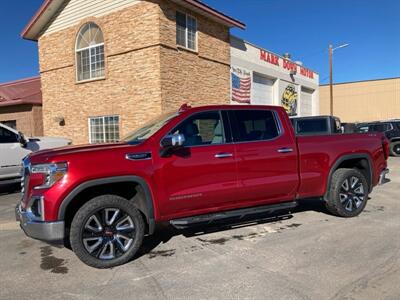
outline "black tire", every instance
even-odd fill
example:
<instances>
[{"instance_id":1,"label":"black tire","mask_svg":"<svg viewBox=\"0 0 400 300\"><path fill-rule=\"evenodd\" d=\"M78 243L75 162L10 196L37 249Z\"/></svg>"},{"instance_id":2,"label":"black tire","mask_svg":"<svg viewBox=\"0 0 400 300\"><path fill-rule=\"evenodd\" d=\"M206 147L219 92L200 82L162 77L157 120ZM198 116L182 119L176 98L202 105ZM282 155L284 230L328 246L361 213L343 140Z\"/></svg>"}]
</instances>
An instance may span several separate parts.
<instances>
[{"instance_id":1,"label":"black tire","mask_svg":"<svg viewBox=\"0 0 400 300\"><path fill-rule=\"evenodd\" d=\"M390 153L391 155L396 157L400 157L400 141L396 142L394 142L390 144Z\"/></svg>"},{"instance_id":2,"label":"black tire","mask_svg":"<svg viewBox=\"0 0 400 300\"><path fill-rule=\"evenodd\" d=\"M335 171L332 176L328 195L328 199L326 199L326 207L331 214L342 217L354 217L360 214L366 206L368 198L368 184L363 174L356 169L351 169L343 168ZM346 192L346 185L348 189Z\"/></svg>"},{"instance_id":3,"label":"black tire","mask_svg":"<svg viewBox=\"0 0 400 300\"><path fill-rule=\"evenodd\" d=\"M103 195L94 198L83 205L78 211L73 219L70 230L70 239L72 249L81 261L90 266L96 268L111 268L125 263L132 259L142 245L144 233L144 222L141 213L134 206L132 202L118 196L112 195ZM113 215L110 219L110 213Z\"/></svg>"}]
</instances>

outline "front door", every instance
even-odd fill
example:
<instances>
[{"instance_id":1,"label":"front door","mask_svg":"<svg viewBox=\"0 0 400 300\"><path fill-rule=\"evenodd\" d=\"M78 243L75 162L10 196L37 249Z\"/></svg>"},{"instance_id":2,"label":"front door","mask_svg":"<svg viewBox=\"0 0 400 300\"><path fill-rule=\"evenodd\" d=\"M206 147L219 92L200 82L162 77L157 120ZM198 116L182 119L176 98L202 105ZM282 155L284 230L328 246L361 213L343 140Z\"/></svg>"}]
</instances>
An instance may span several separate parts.
<instances>
[{"instance_id":1,"label":"front door","mask_svg":"<svg viewBox=\"0 0 400 300\"><path fill-rule=\"evenodd\" d=\"M239 195L243 202L252 203L248 205L263 204L271 204L294 199L297 191L299 181L296 148L295 142L289 133L284 133L280 123L278 114L271 110L260 109L248 110L241 110L230 110L229 115L233 129L238 167L238 173Z\"/></svg>"},{"instance_id":2,"label":"front door","mask_svg":"<svg viewBox=\"0 0 400 300\"><path fill-rule=\"evenodd\" d=\"M237 177L236 163L234 155L234 147L225 133L227 129L220 111L209 111L192 114L173 129L169 134L183 134L185 138L185 143L183 148L175 152L169 157L160 157L155 178L160 195L159 209L161 216L176 217L202 213L217 210L228 203L233 202L237 199Z\"/></svg>"}]
</instances>

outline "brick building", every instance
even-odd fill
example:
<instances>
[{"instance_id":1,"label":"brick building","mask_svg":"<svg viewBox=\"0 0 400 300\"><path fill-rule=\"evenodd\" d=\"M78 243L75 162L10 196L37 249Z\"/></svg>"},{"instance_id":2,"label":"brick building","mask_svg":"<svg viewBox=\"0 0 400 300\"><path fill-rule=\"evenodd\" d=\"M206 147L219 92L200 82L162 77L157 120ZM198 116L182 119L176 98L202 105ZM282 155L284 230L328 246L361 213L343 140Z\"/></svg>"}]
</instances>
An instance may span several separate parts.
<instances>
[{"instance_id":1,"label":"brick building","mask_svg":"<svg viewBox=\"0 0 400 300\"><path fill-rule=\"evenodd\" d=\"M38 41L40 70L43 96L43 122L45 135L71 137L74 143L100 142L117 140L128 132L158 114L175 109L185 102L195 105L230 103L230 27L244 28L244 24L196 0L124 0L120 1L106 0L46 0L22 33L23 38Z\"/></svg>"},{"instance_id":2,"label":"brick building","mask_svg":"<svg viewBox=\"0 0 400 300\"><path fill-rule=\"evenodd\" d=\"M11 82L4 83L0 84L0 122L8 126L18 130L29 136L39 136L43 135L42 108L42 100L40 78L38 77L33 77Z\"/></svg>"},{"instance_id":3,"label":"brick building","mask_svg":"<svg viewBox=\"0 0 400 300\"><path fill-rule=\"evenodd\" d=\"M176 109L185 102L193 106L209 104L265 104L283 105L290 115L316 115L319 110L318 74L286 56L279 56L265 49L230 35L230 27L245 29L245 24L208 6L203 1L195 0L45 0L42 6L23 31L22 38L38 41L39 59L43 98L43 123L45 135L62 136L72 139L75 144L84 143L113 142L160 113Z\"/></svg>"}]
</instances>

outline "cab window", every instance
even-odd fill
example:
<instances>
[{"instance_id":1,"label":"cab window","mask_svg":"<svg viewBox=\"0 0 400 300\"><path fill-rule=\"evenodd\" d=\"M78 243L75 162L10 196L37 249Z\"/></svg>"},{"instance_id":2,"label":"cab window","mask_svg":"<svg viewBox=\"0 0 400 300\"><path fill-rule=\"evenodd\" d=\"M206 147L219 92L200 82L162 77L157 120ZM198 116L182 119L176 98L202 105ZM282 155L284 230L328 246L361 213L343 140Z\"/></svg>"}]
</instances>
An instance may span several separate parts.
<instances>
[{"instance_id":1,"label":"cab window","mask_svg":"<svg viewBox=\"0 0 400 300\"><path fill-rule=\"evenodd\" d=\"M0 127L0 143L18 143L18 139L16 134L2 127Z\"/></svg>"},{"instance_id":2,"label":"cab window","mask_svg":"<svg viewBox=\"0 0 400 300\"><path fill-rule=\"evenodd\" d=\"M197 146L217 144L221 144L225 142L223 126L221 115L219 111L212 111L206 112L198 113L186 119L170 132L170 134L183 134L185 138L184 146Z\"/></svg>"},{"instance_id":3,"label":"cab window","mask_svg":"<svg viewBox=\"0 0 400 300\"><path fill-rule=\"evenodd\" d=\"M230 112L231 119L231 123L234 127L233 126L234 139L236 142L259 141L263 141L273 139L279 136L280 133L275 116L272 111L264 110L234 110Z\"/></svg>"}]
</instances>

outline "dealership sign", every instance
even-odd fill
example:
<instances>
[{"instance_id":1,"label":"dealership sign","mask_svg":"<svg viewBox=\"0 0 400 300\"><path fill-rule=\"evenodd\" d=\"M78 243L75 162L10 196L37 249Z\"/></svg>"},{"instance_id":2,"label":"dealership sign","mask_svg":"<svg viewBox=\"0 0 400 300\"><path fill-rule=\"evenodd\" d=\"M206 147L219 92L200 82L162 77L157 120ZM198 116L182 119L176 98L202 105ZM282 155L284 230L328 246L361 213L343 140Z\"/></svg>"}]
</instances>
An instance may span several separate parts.
<instances>
[{"instance_id":1,"label":"dealership sign","mask_svg":"<svg viewBox=\"0 0 400 300\"><path fill-rule=\"evenodd\" d=\"M314 75L313 71L310 70L291 61L287 59L282 58L277 55L268 52L264 50L260 49L260 59L271 64L275 65L279 67L279 66L291 72L291 74L296 74L298 73L303 76L312 79L314 79Z\"/></svg>"}]
</instances>

